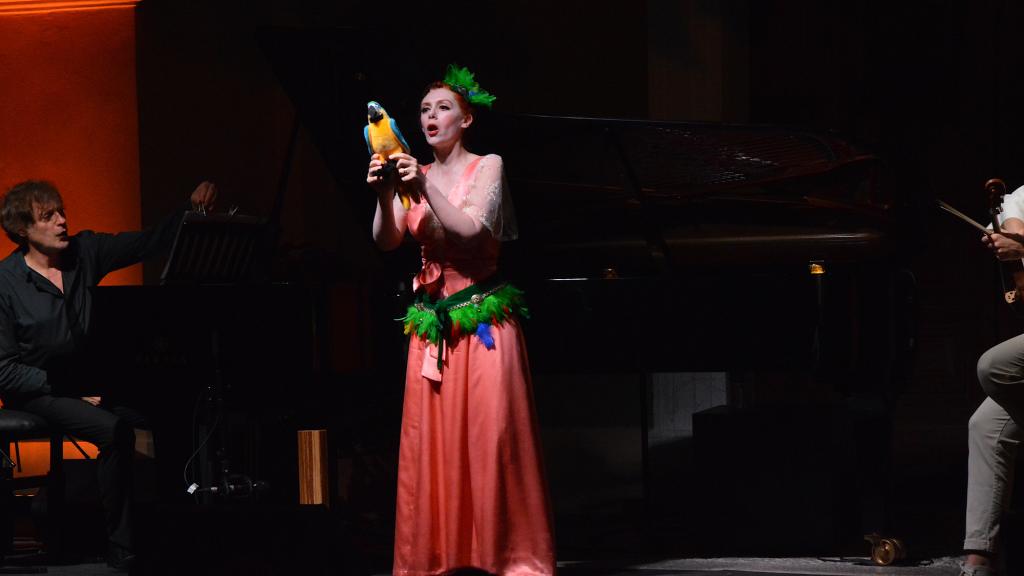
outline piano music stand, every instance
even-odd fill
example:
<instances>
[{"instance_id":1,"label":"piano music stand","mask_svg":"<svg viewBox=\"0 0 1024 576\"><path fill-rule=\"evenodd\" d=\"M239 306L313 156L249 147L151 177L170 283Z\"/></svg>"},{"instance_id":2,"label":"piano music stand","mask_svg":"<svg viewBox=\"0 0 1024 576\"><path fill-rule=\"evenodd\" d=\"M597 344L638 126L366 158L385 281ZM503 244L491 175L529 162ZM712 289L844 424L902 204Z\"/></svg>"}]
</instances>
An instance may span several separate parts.
<instances>
[{"instance_id":1,"label":"piano music stand","mask_svg":"<svg viewBox=\"0 0 1024 576\"><path fill-rule=\"evenodd\" d=\"M179 227L166 265L161 276L161 284L188 285L235 285L257 282L263 279L265 270L259 265L268 261L261 258L269 244L269 228L265 220L249 216L187 212ZM207 390L206 400L207 426L211 426L202 445L194 450L193 457L197 457L210 440L217 438L211 445L216 447L213 457L206 456L211 468L206 486L194 484L187 491L223 496L255 496L266 487L265 483L231 471L230 465L226 411L226 398L229 386L224 382L221 366L221 329L214 324L211 328L211 350L215 376Z\"/></svg>"},{"instance_id":2,"label":"piano music stand","mask_svg":"<svg viewBox=\"0 0 1024 576\"><path fill-rule=\"evenodd\" d=\"M249 283L260 280L263 272L259 267L268 229L265 221L257 217L222 214L217 215L188 212L183 219L175 237L168 260L161 275L161 284L209 285L214 284L236 284Z\"/></svg>"}]
</instances>

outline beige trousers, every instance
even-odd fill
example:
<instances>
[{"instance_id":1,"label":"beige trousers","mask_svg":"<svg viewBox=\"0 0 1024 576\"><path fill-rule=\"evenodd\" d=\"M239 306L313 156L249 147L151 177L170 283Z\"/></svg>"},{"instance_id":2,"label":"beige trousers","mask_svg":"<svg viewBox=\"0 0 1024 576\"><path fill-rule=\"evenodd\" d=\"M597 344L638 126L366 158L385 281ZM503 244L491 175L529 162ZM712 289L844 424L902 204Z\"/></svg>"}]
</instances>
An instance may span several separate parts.
<instances>
[{"instance_id":1,"label":"beige trousers","mask_svg":"<svg viewBox=\"0 0 1024 576\"><path fill-rule=\"evenodd\" d=\"M1010 503L1016 457L1019 444L1024 437L1024 430L1017 423L1024 423L1024 334L994 346L982 355L978 363L978 379L987 397L972 416L969 423L968 483L964 549L997 553L1001 521Z\"/></svg>"}]
</instances>

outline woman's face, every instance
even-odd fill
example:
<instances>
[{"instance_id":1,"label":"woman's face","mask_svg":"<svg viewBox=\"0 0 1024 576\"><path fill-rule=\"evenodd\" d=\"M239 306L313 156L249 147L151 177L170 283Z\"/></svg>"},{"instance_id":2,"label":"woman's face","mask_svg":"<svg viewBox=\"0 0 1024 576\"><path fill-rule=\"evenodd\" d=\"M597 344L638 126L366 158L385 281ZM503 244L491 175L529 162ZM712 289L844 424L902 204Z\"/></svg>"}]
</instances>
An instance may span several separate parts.
<instances>
[{"instance_id":1,"label":"woman's face","mask_svg":"<svg viewBox=\"0 0 1024 576\"><path fill-rule=\"evenodd\" d=\"M458 96L448 88L434 88L425 95L421 103L421 110L420 115L421 127L428 144L435 147L456 142L461 139L462 133L473 121L472 115L464 113L458 103Z\"/></svg>"}]
</instances>

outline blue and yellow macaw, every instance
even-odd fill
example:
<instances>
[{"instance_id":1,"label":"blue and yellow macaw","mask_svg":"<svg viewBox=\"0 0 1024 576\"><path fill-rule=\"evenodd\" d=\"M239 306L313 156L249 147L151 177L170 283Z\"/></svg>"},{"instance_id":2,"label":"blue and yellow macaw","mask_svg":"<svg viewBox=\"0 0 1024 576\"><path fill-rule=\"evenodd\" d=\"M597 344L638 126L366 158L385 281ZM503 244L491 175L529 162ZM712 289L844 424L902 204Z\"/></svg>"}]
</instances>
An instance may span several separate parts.
<instances>
[{"instance_id":1,"label":"blue and yellow macaw","mask_svg":"<svg viewBox=\"0 0 1024 576\"><path fill-rule=\"evenodd\" d=\"M364 130L364 136L370 154L380 154L385 165L377 174L386 177L395 170L395 161L391 159L392 155L399 153L409 153L410 149L394 119L390 118L382 106L374 101L370 101L367 106L368 123ZM399 181L397 188L397 192L404 208L409 209L412 200Z\"/></svg>"}]
</instances>

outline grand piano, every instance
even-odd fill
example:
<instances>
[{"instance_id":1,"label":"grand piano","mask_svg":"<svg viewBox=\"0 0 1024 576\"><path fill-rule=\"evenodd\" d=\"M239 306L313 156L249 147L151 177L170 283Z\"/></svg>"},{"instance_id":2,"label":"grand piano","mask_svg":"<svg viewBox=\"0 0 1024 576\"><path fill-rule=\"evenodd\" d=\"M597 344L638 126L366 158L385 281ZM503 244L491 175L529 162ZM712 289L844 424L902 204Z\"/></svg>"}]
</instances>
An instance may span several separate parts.
<instances>
[{"instance_id":1,"label":"grand piano","mask_svg":"<svg viewBox=\"0 0 1024 576\"><path fill-rule=\"evenodd\" d=\"M887 351L873 349L890 339L876 331L892 323L889 303L899 264L892 249L894 210L878 185L878 159L833 135L792 128L534 116L503 116L502 132L553 135L509 144L504 155L520 221L521 241L510 250L508 268L528 285L536 315L531 331L533 346L560 350L558 358L537 358L543 368L555 369L573 355L575 334L600 335L603 366L642 371L790 369L819 372L828 368L845 371L869 358L871 363L886 363ZM581 349L579 361L593 354Z\"/></svg>"},{"instance_id":2,"label":"grand piano","mask_svg":"<svg viewBox=\"0 0 1024 576\"><path fill-rule=\"evenodd\" d=\"M542 376L561 373L588 374L566 394L539 391L540 413L580 428L627 424L638 429L643 499L649 514L692 522L699 554L816 554L855 549L862 534L892 529L887 492L890 436L889 402L899 390L912 349L912 288L899 251L898 205L879 183L880 160L832 134L781 126L749 126L534 116L502 116L505 133L555 135L512 144L504 155L519 218L521 239L509 247L506 269L525 286L534 316L527 324L532 366L547 384L581 379ZM678 382L696 382L708 371L727 384L724 406L698 407L700 391ZM597 467L555 464L564 477L575 468L590 469L569 481L580 491ZM609 371L636 388L633 396L607 384ZM658 430L667 420L690 431Z\"/></svg>"}]
</instances>

